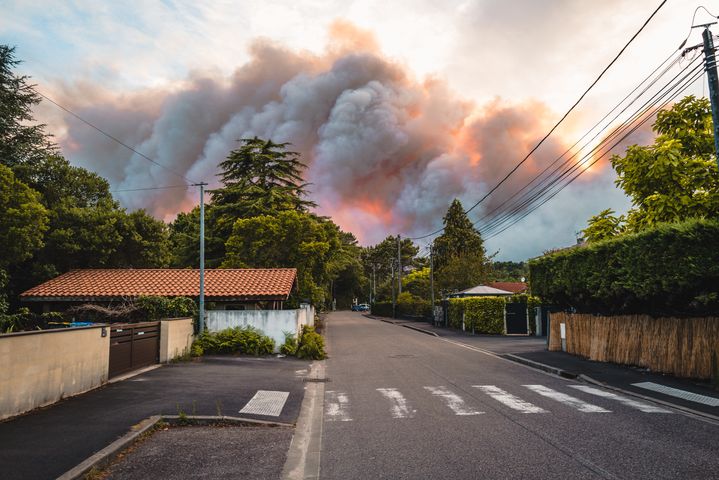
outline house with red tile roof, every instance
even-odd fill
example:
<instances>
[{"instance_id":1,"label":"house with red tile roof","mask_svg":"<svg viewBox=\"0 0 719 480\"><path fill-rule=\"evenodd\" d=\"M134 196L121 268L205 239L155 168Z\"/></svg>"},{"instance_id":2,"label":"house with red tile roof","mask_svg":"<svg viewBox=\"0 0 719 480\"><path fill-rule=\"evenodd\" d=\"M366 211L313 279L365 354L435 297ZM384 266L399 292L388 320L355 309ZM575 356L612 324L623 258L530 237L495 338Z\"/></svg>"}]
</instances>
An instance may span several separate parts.
<instances>
[{"instance_id":1,"label":"house with red tile roof","mask_svg":"<svg viewBox=\"0 0 719 480\"><path fill-rule=\"evenodd\" d=\"M72 306L88 303L110 305L143 296L183 297L199 298L199 269L82 269L70 271L28 290L20 295L20 300L36 312L63 311ZM281 309L296 286L297 272L295 268L272 268L268 269L205 269L205 300L211 308L224 310Z\"/></svg>"},{"instance_id":2,"label":"house with red tile roof","mask_svg":"<svg viewBox=\"0 0 719 480\"><path fill-rule=\"evenodd\" d=\"M487 285L494 288L511 292L514 294L526 293L528 287L527 283L523 282L492 282Z\"/></svg>"}]
</instances>

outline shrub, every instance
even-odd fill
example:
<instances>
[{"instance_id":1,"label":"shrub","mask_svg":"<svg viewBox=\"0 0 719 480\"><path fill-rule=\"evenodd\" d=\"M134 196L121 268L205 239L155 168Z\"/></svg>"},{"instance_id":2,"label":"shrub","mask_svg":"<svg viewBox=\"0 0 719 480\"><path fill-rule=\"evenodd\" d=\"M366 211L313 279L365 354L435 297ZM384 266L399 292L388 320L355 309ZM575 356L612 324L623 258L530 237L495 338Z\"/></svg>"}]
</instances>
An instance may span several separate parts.
<instances>
[{"instance_id":1,"label":"shrub","mask_svg":"<svg viewBox=\"0 0 719 480\"><path fill-rule=\"evenodd\" d=\"M719 243L719 220L693 220L681 223L667 224L637 233L594 243L584 247L556 252L530 262L530 281L532 292L545 302L564 307L574 307L578 312L612 314L689 315L710 315L719 307Z\"/></svg>"},{"instance_id":2,"label":"shrub","mask_svg":"<svg viewBox=\"0 0 719 480\"><path fill-rule=\"evenodd\" d=\"M301 359L307 359L320 360L326 358L326 354L324 346L324 340L322 336L316 332L313 327L305 325L303 326L296 352L297 357Z\"/></svg>"},{"instance_id":3,"label":"shrub","mask_svg":"<svg viewBox=\"0 0 719 480\"><path fill-rule=\"evenodd\" d=\"M284 355L295 355L297 351L297 340L292 332L283 332L285 337L285 341L280 347L280 353Z\"/></svg>"},{"instance_id":4,"label":"shrub","mask_svg":"<svg viewBox=\"0 0 719 480\"><path fill-rule=\"evenodd\" d=\"M251 327L237 327L211 333L207 332L202 333L193 343L191 350L193 356L198 356L204 354L233 354L266 355L273 353L275 346L274 340L264 335L259 331Z\"/></svg>"},{"instance_id":5,"label":"shrub","mask_svg":"<svg viewBox=\"0 0 719 480\"><path fill-rule=\"evenodd\" d=\"M397 316L405 315L408 316L412 316L431 317L432 314L432 310L430 302L408 292L402 292L397 299L397 307L396 312Z\"/></svg>"},{"instance_id":6,"label":"shrub","mask_svg":"<svg viewBox=\"0 0 719 480\"><path fill-rule=\"evenodd\" d=\"M468 297L466 298L453 298L449 300L449 313L450 325L456 328L462 328L462 313L464 313L465 330L477 333L496 334L500 334L504 333L504 311L506 299L502 297Z\"/></svg>"},{"instance_id":7,"label":"shrub","mask_svg":"<svg viewBox=\"0 0 719 480\"><path fill-rule=\"evenodd\" d=\"M374 315L384 317L389 317L389 318L393 317L393 306L392 302L375 302L371 307L371 313Z\"/></svg>"}]
</instances>

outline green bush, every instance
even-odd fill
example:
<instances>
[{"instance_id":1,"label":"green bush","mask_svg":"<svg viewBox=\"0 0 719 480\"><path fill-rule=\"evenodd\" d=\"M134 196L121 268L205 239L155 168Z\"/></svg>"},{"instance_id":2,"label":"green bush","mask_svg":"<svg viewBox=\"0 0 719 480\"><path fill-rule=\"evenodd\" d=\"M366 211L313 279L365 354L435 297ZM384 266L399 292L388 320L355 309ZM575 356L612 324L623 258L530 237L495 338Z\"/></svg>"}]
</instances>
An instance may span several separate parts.
<instances>
[{"instance_id":1,"label":"green bush","mask_svg":"<svg viewBox=\"0 0 719 480\"><path fill-rule=\"evenodd\" d=\"M134 305L141 313L145 317L145 321L156 321L165 318L173 318L190 317L195 318L198 314L198 309L197 305L193 299L186 297L180 297L170 298L158 296L140 296L134 301Z\"/></svg>"},{"instance_id":2,"label":"green bush","mask_svg":"<svg viewBox=\"0 0 719 480\"><path fill-rule=\"evenodd\" d=\"M316 332L314 328L306 325L303 326L296 352L297 357L301 359L309 359L320 360L326 358L326 354L324 346L324 340L322 336Z\"/></svg>"},{"instance_id":3,"label":"green bush","mask_svg":"<svg viewBox=\"0 0 719 480\"><path fill-rule=\"evenodd\" d=\"M0 314L0 333L10 333L24 331L41 330L56 327L49 322L65 322L64 318L62 314L57 312L51 312L40 314L31 313L28 308L22 307L14 314Z\"/></svg>"},{"instance_id":4,"label":"green bush","mask_svg":"<svg viewBox=\"0 0 719 480\"><path fill-rule=\"evenodd\" d=\"M402 292L397 299L397 316L408 316L431 317L432 313L432 310L430 302L408 292Z\"/></svg>"},{"instance_id":5,"label":"green bush","mask_svg":"<svg viewBox=\"0 0 719 480\"><path fill-rule=\"evenodd\" d=\"M196 339L191 348L191 352L193 356L198 356L204 354L233 354L266 355L273 353L275 347L275 343L273 339L264 335L259 331L251 327L238 327L226 329L218 332L204 332Z\"/></svg>"},{"instance_id":6,"label":"green bush","mask_svg":"<svg viewBox=\"0 0 719 480\"><path fill-rule=\"evenodd\" d=\"M693 220L685 222L664 225L637 233L594 243L587 246L553 253L530 262L530 283L533 294L542 298L543 302L564 307L574 307L578 312L609 314L692 315L705 315L715 313L719 305L719 220Z\"/></svg>"},{"instance_id":7,"label":"green bush","mask_svg":"<svg viewBox=\"0 0 719 480\"><path fill-rule=\"evenodd\" d=\"M449 313L450 325L456 328L462 328L462 313L464 313L465 330L476 333L493 334L500 334L504 333L504 311L506 300L504 297L468 297L466 298L454 298L449 300Z\"/></svg>"},{"instance_id":8,"label":"green bush","mask_svg":"<svg viewBox=\"0 0 719 480\"><path fill-rule=\"evenodd\" d=\"M375 302L371 307L371 311L372 315L391 318L393 315L393 306L392 302Z\"/></svg>"},{"instance_id":9,"label":"green bush","mask_svg":"<svg viewBox=\"0 0 719 480\"><path fill-rule=\"evenodd\" d=\"M292 332L283 332L285 337L285 341L280 347L280 353L284 355L295 355L297 351L297 340Z\"/></svg>"}]
</instances>

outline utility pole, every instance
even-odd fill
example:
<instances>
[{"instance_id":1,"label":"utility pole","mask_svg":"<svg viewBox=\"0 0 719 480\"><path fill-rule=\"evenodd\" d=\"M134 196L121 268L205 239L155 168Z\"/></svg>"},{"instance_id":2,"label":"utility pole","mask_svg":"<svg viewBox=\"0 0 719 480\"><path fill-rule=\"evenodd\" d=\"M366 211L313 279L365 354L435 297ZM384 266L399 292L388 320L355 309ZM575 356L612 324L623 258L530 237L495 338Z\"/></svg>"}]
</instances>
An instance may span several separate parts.
<instances>
[{"instance_id":1,"label":"utility pole","mask_svg":"<svg viewBox=\"0 0 719 480\"><path fill-rule=\"evenodd\" d=\"M433 247L430 243L430 281L431 299L432 311L434 317L435 298L434 291L433 266Z\"/></svg>"},{"instance_id":2,"label":"utility pole","mask_svg":"<svg viewBox=\"0 0 719 480\"><path fill-rule=\"evenodd\" d=\"M712 33L709 27L717 22L712 23L699 26L704 27L703 38L705 61L705 67L707 74L713 123L713 127L715 150L715 155L719 166L719 77L717 73L715 50Z\"/></svg>"},{"instance_id":3,"label":"utility pole","mask_svg":"<svg viewBox=\"0 0 719 480\"><path fill-rule=\"evenodd\" d=\"M391 261L391 274L392 298L393 312L392 314L393 318L395 317L396 307L395 289L394 282L394 263L395 262Z\"/></svg>"},{"instance_id":4,"label":"utility pole","mask_svg":"<svg viewBox=\"0 0 719 480\"><path fill-rule=\"evenodd\" d=\"M373 301L376 301L376 264L372 263L372 297Z\"/></svg>"},{"instance_id":5,"label":"utility pole","mask_svg":"<svg viewBox=\"0 0 719 480\"><path fill-rule=\"evenodd\" d=\"M397 259L398 263L398 294L402 294L402 273L401 250L401 236L399 233L397 237L398 257Z\"/></svg>"},{"instance_id":6,"label":"utility pole","mask_svg":"<svg viewBox=\"0 0 719 480\"><path fill-rule=\"evenodd\" d=\"M205 211L204 204L204 188L207 184L202 182L195 185L200 187L200 258L199 273L200 277L199 294L199 333L202 334L205 328L205 249L204 215Z\"/></svg>"}]
</instances>

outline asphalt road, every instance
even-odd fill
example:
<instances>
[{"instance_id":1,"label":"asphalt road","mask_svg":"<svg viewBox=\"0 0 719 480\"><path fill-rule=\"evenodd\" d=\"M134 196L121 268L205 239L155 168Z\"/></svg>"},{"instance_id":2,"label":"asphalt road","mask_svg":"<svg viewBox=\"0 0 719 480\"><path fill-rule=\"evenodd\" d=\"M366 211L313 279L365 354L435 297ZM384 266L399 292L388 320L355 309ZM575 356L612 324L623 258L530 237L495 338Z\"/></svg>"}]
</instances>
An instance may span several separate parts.
<instances>
[{"instance_id":1,"label":"asphalt road","mask_svg":"<svg viewBox=\"0 0 719 480\"><path fill-rule=\"evenodd\" d=\"M169 365L58 403L0 423L0 480L45 480L57 477L128 432L133 425L153 415L176 415L180 412L190 415L221 415L252 418L292 424L298 417L304 393L303 379L309 366L309 362L288 358L262 357L207 357L201 362L188 362ZM257 415L239 412L259 390L283 391L289 394L278 416ZM284 460L286 448L279 458L280 465ZM165 478L160 473L147 478ZM209 448L214 449L222 444L218 437L217 444ZM237 464L241 469L242 461L239 456Z\"/></svg>"},{"instance_id":2,"label":"asphalt road","mask_svg":"<svg viewBox=\"0 0 719 480\"><path fill-rule=\"evenodd\" d=\"M540 372L457 344L350 312L337 312L328 317L327 337L330 356L327 367L321 459L321 479L407 478L500 479L719 479L719 425L682 414L677 411L631 397L606 397L610 392Z\"/></svg>"}]
</instances>

